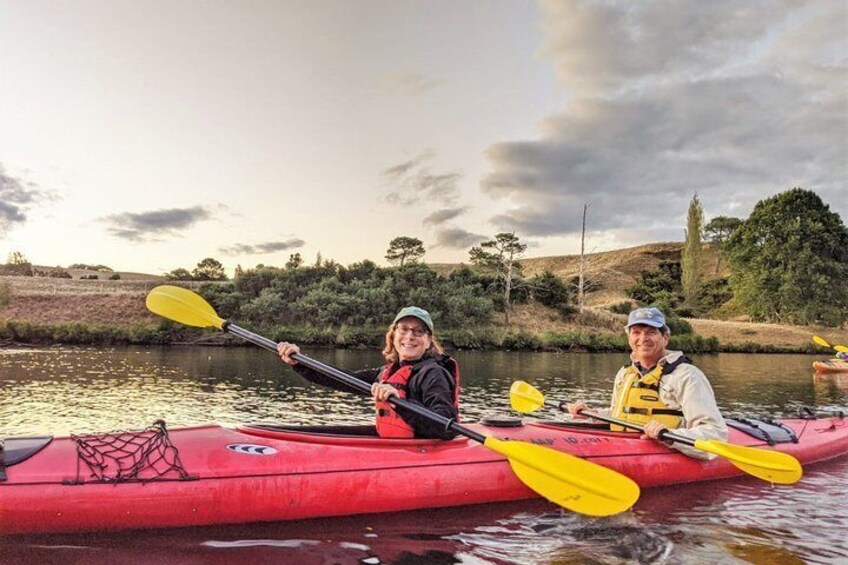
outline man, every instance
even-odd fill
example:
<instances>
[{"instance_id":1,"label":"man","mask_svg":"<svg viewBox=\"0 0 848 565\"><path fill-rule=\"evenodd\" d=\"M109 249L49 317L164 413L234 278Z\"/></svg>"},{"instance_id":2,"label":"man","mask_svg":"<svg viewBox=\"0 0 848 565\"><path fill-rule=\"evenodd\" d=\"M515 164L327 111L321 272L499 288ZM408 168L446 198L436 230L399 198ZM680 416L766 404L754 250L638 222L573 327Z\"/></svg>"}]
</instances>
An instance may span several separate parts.
<instances>
[{"instance_id":1,"label":"man","mask_svg":"<svg viewBox=\"0 0 848 565\"><path fill-rule=\"evenodd\" d=\"M644 426L645 436L656 440L664 429L674 430L676 434L694 439L713 439L727 441L727 428L716 404L714 393L704 373L696 367L680 351L666 351L671 334L661 311L655 308L641 308L631 312L625 329L631 350L631 363L618 371L615 378L610 412L613 417ZM692 457L710 459L715 456L676 442L674 448ZM582 401L567 405L573 417L579 417L578 411L588 407ZM612 429L622 429L614 425Z\"/></svg>"}]
</instances>

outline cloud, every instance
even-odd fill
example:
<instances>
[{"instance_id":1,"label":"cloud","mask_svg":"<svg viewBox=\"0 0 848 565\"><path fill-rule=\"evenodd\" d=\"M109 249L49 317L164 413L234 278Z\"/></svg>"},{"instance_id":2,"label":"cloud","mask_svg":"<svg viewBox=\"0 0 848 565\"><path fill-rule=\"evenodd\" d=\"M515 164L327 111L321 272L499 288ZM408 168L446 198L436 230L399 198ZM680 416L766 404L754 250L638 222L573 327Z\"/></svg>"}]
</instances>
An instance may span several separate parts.
<instances>
[{"instance_id":1,"label":"cloud","mask_svg":"<svg viewBox=\"0 0 848 565\"><path fill-rule=\"evenodd\" d=\"M42 189L35 183L25 182L20 179L9 176L0 163L0 237L4 236L17 226L25 223L28 219L26 213L31 207L43 201L55 198L54 194L50 191Z\"/></svg>"},{"instance_id":2,"label":"cloud","mask_svg":"<svg viewBox=\"0 0 848 565\"><path fill-rule=\"evenodd\" d=\"M462 215L468 210L468 207L460 207L458 208L451 208L438 210L426 216L423 220L423 225L437 225L445 223Z\"/></svg>"},{"instance_id":3,"label":"cloud","mask_svg":"<svg viewBox=\"0 0 848 565\"><path fill-rule=\"evenodd\" d=\"M388 203L401 206L408 206L424 201L435 201L441 203L454 203L459 195L458 183L462 176L459 172L433 173L426 162L434 158L435 154L428 150L411 160L389 167L382 172L385 181L391 188L385 198Z\"/></svg>"},{"instance_id":4,"label":"cloud","mask_svg":"<svg viewBox=\"0 0 848 565\"><path fill-rule=\"evenodd\" d=\"M390 182L399 182L413 170L416 168L423 166L424 162L435 157L435 153L431 150L425 150L419 155L412 159L385 169L382 174Z\"/></svg>"},{"instance_id":5,"label":"cloud","mask_svg":"<svg viewBox=\"0 0 848 565\"><path fill-rule=\"evenodd\" d=\"M109 225L106 230L115 237L135 242L150 241L159 241L161 236L180 236L179 232L211 217L210 211L201 205L189 208L180 208L166 209L137 213L127 212L103 217L99 220Z\"/></svg>"},{"instance_id":6,"label":"cloud","mask_svg":"<svg viewBox=\"0 0 848 565\"><path fill-rule=\"evenodd\" d=\"M253 245L247 244L235 244L229 247L221 247L219 251L231 255L240 255L245 254L249 255L256 254L266 254L281 251L300 248L304 246L305 242L298 238L291 238L285 241L267 242Z\"/></svg>"},{"instance_id":7,"label":"cloud","mask_svg":"<svg viewBox=\"0 0 848 565\"><path fill-rule=\"evenodd\" d=\"M579 231L583 204L591 201L589 229L641 235L642 241L682 237L689 201L697 191L708 218L718 215L745 216L758 200L798 185L816 191L829 203L846 213L845 182L848 171L848 94L846 90L848 38L843 32L848 6L838 2L808 2L740 3L729 1L702 3L606 3L574 1L544 3L548 16L543 26L547 38L541 52L552 60L570 99L562 111L543 120L539 139L496 143L485 151L493 169L480 183L482 193L509 201L511 212L491 218L497 229L538 236L568 235Z\"/></svg>"},{"instance_id":8,"label":"cloud","mask_svg":"<svg viewBox=\"0 0 848 565\"><path fill-rule=\"evenodd\" d=\"M383 85L388 91L416 96L437 88L444 84L444 80L433 78L423 74L411 72L412 73L396 73L386 76L383 81Z\"/></svg>"},{"instance_id":9,"label":"cloud","mask_svg":"<svg viewBox=\"0 0 848 565\"><path fill-rule=\"evenodd\" d=\"M477 234L458 228L446 228L435 231L436 243L433 247L442 247L452 249L468 249L485 241L491 238L484 235Z\"/></svg>"}]
</instances>

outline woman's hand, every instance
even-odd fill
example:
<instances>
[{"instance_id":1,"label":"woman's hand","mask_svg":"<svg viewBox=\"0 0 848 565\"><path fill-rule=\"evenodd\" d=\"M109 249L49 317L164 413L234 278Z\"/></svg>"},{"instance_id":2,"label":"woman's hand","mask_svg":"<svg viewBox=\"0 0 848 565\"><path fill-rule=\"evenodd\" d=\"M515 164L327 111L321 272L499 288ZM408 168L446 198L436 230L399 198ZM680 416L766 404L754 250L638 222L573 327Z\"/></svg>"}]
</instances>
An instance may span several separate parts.
<instances>
[{"instance_id":1,"label":"woman's hand","mask_svg":"<svg viewBox=\"0 0 848 565\"><path fill-rule=\"evenodd\" d=\"M280 355L281 359L286 363L290 365L296 365L298 362L290 357L294 354L300 353L300 349L297 345L285 342L280 342L277 346L277 350Z\"/></svg>"},{"instance_id":2,"label":"woman's hand","mask_svg":"<svg viewBox=\"0 0 848 565\"><path fill-rule=\"evenodd\" d=\"M566 407L570 415L574 418L586 418L579 412L584 409L588 409L588 406L583 402L578 401L574 403L566 404Z\"/></svg>"},{"instance_id":3,"label":"woman's hand","mask_svg":"<svg viewBox=\"0 0 848 565\"><path fill-rule=\"evenodd\" d=\"M375 382L371 387L371 392L375 401L386 401L391 396L399 396L397 389L390 385L385 383Z\"/></svg>"}]
</instances>

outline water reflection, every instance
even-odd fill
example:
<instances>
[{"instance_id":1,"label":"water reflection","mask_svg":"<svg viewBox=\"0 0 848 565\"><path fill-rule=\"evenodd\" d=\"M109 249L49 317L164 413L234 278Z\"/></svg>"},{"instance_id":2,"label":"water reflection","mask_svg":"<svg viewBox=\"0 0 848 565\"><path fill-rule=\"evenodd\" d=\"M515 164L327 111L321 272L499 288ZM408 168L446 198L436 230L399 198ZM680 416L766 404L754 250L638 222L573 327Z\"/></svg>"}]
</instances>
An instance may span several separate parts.
<instances>
[{"instance_id":1,"label":"water reflection","mask_svg":"<svg viewBox=\"0 0 848 565\"><path fill-rule=\"evenodd\" d=\"M809 469L798 485L774 487L749 478L647 490L632 512L599 521L558 510L541 501L302 522L144 532L21 538L0 542L3 563L234 563L518 563L531 565L577 563L830 563L848 560L845 536L848 501L848 457ZM323 389L304 381L272 355L253 348L171 348L60 348L11 354L0 349L0 435L61 434L141 428L162 417L171 427L217 421L228 425L252 420L310 424L371 422L373 408L369 400ZM554 401L582 398L597 405L607 405L614 373L628 358L622 354L586 354L459 352L463 383L462 416L469 422L488 415L511 415L507 391L515 379L529 380ZM808 356L724 354L693 359L710 376L721 409L728 415L793 416L801 405L834 410L848 407L848 381L844 375L811 376ZM349 369L380 365L381 359L374 351L315 350L306 353L319 360Z\"/></svg>"},{"instance_id":2,"label":"water reflection","mask_svg":"<svg viewBox=\"0 0 848 565\"><path fill-rule=\"evenodd\" d=\"M163 418L172 426L214 422L233 424L246 421L276 421L286 423L363 423L371 420L371 405L366 399L318 387L303 380L272 355L255 348L174 347L168 348L60 348L11 354L0 351L0 428L6 435L50 432L58 434L132 428ZM628 358L622 354L459 352L463 389L463 417L469 422L486 416L510 414L507 390L515 379L529 380L553 401L581 399L596 405L608 404L613 375ZM809 357L800 355L764 355L724 354L693 359L710 376L721 411L729 415L793 416L802 405L837 410L848 404L848 376L841 374L809 376ZM382 360L375 351L317 350L309 354L320 361L350 369L378 366ZM551 417L550 409L535 416Z\"/></svg>"}]
</instances>

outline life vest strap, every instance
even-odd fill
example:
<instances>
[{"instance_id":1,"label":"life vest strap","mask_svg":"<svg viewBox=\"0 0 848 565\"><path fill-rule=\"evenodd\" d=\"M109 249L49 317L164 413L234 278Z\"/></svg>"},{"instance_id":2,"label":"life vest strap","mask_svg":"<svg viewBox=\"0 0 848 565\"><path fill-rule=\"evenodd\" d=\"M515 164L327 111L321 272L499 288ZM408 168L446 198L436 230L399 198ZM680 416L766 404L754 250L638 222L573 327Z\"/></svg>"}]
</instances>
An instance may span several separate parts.
<instances>
[{"instance_id":1,"label":"life vest strap","mask_svg":"<svg viewBox=\"0 0 848 565\"><path fill-rule=\"evenodd\" d=\"M624 407L622 412L629 414L652 415L664 415L683 416L683 412L679 410L663 408L658 408L650 409L646 408Z\"/></svg>"}]
</instances>

